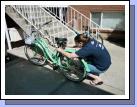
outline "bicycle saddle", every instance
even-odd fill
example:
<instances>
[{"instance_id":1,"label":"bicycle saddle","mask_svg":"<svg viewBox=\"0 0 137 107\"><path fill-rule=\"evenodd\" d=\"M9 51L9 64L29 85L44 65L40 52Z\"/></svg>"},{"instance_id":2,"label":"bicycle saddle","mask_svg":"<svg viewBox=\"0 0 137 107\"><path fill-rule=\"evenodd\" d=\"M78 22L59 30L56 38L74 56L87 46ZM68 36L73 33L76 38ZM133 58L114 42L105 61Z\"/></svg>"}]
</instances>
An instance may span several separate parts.
<instances>
[{"instance_id":1,"label":"bicycle saddle","mask_svg":"<svg viewBox=\"0 0 137 107\"><path fill-rule=\"evenodd\" d=\"M66 42L67 40L67 38L60 38L56 37L55 40L57 42Z\"/></svg>"},{"instance_id":2,"label":"bicycle saddle","mask_svg":"<svg viewBox=\"0 0 137 107\"><path fill-rule=\"evenodd\" d=\"M66 47L67 42L67 38L60 38L56 37L55 40L59 48L60 47Z\"/></svg>"}]
</instances>

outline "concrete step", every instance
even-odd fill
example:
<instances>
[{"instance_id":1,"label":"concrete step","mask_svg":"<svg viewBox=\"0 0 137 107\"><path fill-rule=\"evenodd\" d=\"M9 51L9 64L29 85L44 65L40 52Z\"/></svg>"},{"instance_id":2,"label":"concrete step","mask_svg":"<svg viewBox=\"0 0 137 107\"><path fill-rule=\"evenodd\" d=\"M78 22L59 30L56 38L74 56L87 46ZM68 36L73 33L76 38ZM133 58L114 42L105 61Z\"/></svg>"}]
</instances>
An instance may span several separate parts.
<instances>
[{"instance_id":1,"label":"concrete step","mask_svg":"<svg viewBox=\"0 0 137 107\"><path fill-rule=\"evenodd\" d=\"M30 26L26 20L21 17L15 17L17 16L16 13L8 13L6 12L10 18L11 17L24 31L29 35L30 33Z\"/></svg>"},{"instance_id":2,"label":"concrete step","mask_svg":"<svg viewBox=\"0 0 137 107\"><path fill-rule=\"evenodd\" d=\"M6 12L10 13L14 13L15 11L12 7L8 6L6 6L5 11Z\"/></svg>"}]
</instances>

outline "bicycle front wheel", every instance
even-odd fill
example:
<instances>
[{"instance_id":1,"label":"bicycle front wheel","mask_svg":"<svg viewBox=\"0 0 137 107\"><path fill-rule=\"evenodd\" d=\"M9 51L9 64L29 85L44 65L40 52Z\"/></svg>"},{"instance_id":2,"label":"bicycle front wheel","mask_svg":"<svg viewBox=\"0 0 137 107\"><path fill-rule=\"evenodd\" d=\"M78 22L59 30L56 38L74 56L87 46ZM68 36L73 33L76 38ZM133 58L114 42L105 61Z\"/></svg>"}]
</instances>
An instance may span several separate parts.
<instances>
[{"instance_id":1,"label":"bicycle front wheel","mask_svg":"<svg viewBox=\"0 0 137 107\"><path fill-rule=\"evenodd\" d=\"M81 61L79 60L73 60L66 57L63 57L61 60L62 65L64 66L63 71L64 76L68 79L75 82L80 82L84 80L86 76L86 71L85 71L83 66L82 65Z\"/></svg>"},{"instance_id":2,"label":"bicycle front wheel","mask_svg":"<svg viewBox=\"0 0 137 107\"><path fill-rule=\"evenodd\" d=\"M25 45L24 49L25 53L26 56L28 60L32 63L36 65L40 65L41 66L45 64L46 59L44 58L44 54L42 50L38 47L36 47L33 45Z\"/></svg>"}]
</instances>

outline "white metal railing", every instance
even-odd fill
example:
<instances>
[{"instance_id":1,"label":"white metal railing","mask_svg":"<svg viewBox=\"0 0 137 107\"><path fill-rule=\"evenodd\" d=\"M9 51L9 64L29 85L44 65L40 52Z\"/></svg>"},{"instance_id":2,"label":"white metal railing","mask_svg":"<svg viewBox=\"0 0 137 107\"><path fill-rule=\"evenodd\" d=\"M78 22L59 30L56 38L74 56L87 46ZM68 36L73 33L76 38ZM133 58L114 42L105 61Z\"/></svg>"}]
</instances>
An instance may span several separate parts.
<instances>
[{"instance_id":1,"label":"white metal railing","mask_svg":"<svg viewBox=\"0 0 137 107\"><path fill-rule=\"evenodd\" d=\"M46 36L53 39L53 41L55 41L55 37L64 37L68 38L68 36L72 35L72 36L76 34L71 30L71 29L66 26L61 22L58 20L43 8L41 6L35 5L12 5L11 7L15 10L23 17L28 21L31 26L33 26L33 30L34 29L39 32L44 36ZM53 22L41 28L41 24L42 25L46 22L52 21ZM46 34L47 30L49 34L49 35Z\"/></svg>"},{"instance_id":2,"label":"white metal railing","mask_svg":"<svg viewBox=\"0 0 137 107\"><path fill-rule=\"evenodd\" d=\"M96 36L97 38L97 36L100 32L100 26L96 23L92 21L92 20L87 17L71 6L65 7L60 7L56 6L58 7L53 6L55 7L50 6L50 7L43 6L44 9L45 7L45 9L59 20L70 28L79 33L88 32L92 33L92 35Z\"/></svg>"}]
</instances>

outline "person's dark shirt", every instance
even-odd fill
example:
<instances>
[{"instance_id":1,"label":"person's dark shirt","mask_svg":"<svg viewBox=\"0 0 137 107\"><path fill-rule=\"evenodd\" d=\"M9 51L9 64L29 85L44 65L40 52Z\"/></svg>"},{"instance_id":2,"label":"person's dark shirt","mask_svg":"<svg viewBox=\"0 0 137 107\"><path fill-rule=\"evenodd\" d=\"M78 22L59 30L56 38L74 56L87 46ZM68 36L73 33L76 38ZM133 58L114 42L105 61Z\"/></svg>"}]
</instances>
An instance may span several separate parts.
<instances>
[{"instance_id":1,"label":"person's dark shirt","mask_svg":"<svg viewBox=\"0 0 137 107\"><path fill-rule=\"evenodd\" d=\"M79 57L84 59L89 63L95 66L100 70L103 71L107 69L108 69L111 64L111 58L108 51L107 50L104 46L104 45L94 39L91 39L86 45L79 50L75 52Z\"/></svg>"}]
</instances>

